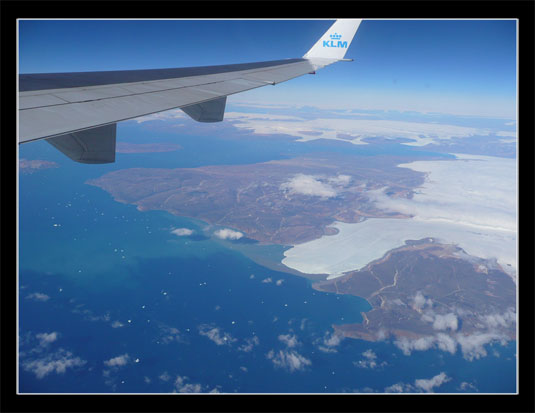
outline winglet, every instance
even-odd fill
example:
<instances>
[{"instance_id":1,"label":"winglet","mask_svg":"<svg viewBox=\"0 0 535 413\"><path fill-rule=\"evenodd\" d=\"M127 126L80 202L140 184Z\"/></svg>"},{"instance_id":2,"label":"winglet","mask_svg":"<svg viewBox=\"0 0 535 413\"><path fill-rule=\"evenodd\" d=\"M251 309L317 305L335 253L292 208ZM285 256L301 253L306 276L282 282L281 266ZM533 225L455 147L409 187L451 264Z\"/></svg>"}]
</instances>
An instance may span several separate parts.
<instances>
[{"instance_id":1,"label":"winglet","mask_svg":"<svg viewBox=\"0 0 535 413\"><path fill-rule=\"evenodd\" d=\"M341 19L336 21L303 57L308 59L313 58L343 59L347 51L362 20L363 19Z\"/></svg>"}]
</instances>

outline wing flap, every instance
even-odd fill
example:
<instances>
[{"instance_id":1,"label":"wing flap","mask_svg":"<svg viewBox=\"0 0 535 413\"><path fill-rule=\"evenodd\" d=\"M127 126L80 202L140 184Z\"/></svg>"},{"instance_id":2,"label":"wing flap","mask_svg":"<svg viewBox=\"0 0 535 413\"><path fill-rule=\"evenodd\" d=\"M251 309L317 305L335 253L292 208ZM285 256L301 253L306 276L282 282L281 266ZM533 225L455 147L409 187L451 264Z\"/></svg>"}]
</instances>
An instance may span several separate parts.
<instances>
[{"instance_id":1,"label":"wing flap","mask_svg":"<svg viewBox=\"0 0 535 413\"><path fill-rule=\"evenodd\" d=\"M112 124L101 127L46 139L47 142L59 150L73 160L77 162L89 164L96 164L111 163L115 162L116 144L116 124Z\"/></svg>"},{"instance_id":2,"label":"wing flap","mask_svg":"<svg viewBox=\"0 0 535 413\"><path fill-rule=\"evenodd\" d=\"M225 109L226 103L226 96L202 103L184 107L181 109L193 119L200 122L219 122L223 120L224 116Z\"/></svg>"}]
</instances>

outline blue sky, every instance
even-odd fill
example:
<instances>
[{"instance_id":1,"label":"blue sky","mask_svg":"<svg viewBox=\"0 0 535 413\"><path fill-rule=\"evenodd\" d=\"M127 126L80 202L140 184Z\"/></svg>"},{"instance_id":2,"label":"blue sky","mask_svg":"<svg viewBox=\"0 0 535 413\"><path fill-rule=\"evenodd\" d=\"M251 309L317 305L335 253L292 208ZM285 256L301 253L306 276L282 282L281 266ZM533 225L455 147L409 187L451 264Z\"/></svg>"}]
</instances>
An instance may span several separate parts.
<instances>
[{"instance_id":1,"label":"blue sky","mask_svg":"<svg viewBox=\"0 0 535 413\"><path fill-rule=\"evenodd\" d=\"M516 20L364 20L345 57L356 59L351 63L339 63L321 70L314 76L306 76L269 88L265 87L231 97L229 102L285 103L335 108L374 109L451 113L456 114L516 118ZM271 60L302 56L329 27L334 20L209 20L137 20L133 21L97 20L51 20L22 20L19 31L19 69L21 73L88 71L196 66Z\"/></svg>"}]
</instances>

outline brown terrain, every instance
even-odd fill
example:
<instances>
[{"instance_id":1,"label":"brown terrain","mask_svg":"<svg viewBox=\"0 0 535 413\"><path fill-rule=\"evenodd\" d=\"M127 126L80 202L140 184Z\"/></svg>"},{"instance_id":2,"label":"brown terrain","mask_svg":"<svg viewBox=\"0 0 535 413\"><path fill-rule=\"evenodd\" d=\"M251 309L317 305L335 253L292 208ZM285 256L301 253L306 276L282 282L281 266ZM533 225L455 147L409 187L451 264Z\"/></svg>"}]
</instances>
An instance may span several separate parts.
<instances>
[{"instance_id":1,"label":"brown terrain","mask_svg":"<svg viewBox=\"0 0 535 413\"><path fill-rule=\"evenodd\" d=\"M389 196L411 198L413 189L423 184L424 174L395 165L411 160L389 156L359 157L331 153L246 165L231 165L170 169L136 168L114 171L87 182L108 192L119 202L137 205L139 210L164 210L176 215L199 219L209 223L234 228L246 234L248 238L267 244L294 245L336 232L330 225L335 221L355 223L367 217L406 217L377 209L366 195L367 191L384 188ZM451 336L487 332L491 330L512 339L516 335L516 284L496 263L469 256L453 245L441 245L430 239L407 242L406 246L388 252L382 259L372 262L362 270L350 272L341 277L316 283L313 287L322 291L366 297L373 309L363 315L364 323L333 326L339 335L373 341L390 337L410 339L427 338L439 333ZM442 327L439 322L455 318L455 328ZM415 303L417 294L424 302L423 307Z\"/></svg>"},{"instance_id":2,"label":"brown terrain","mask_svg":"<svg viewBox=\"0 0 535 413\"><path fill-rule=\"evenodd\" d=\"M115 171L87 183L101 188L110 193L117 201L137 205L139 210L164 210L176 215L200 219L212 224L231 227L243 232L250 238L261 242L288 245L309 241L333 231L326 228L335 221L355 223L365 217L404 217L401 215L379 211L364 193L369 190L386 187L392 195L410 197L413 189L423 182L424 174L404 168L397 168L395 164L408 160L391 157L353 157L337 154L322 154L305 157L247 165L231 165L170 169L134 168ZM306 175L331 188L335 196L308 195L294 191L287 185L289 181L300 175ZM349 181L340 182L336 179L343 174Z\"/></svg>"},{"instance_id":3,"label":"brown terrain","mask_svg":"<svg viewBox=\"0 0 535 413\"><path fill-rule=\"evenodd\" d=\"M466 256L462 250L452 245L440 245L428 239L418 242L409 242L406 246L390 251L382 259L372 262L362 270L350 272L341 277L314 284L314 288L321 291L355 295L367 299L374 309L363 314L364 323L334 326L335 330L343 336L373 341L390 337L415 339L429 336L440 332L448 334L459 333L468 335L478 332L496 331L514 340L516 334L516 324L513 320L507 323L497 319L507 313L512 317L516 303L516 284L496 263ZM433 327L433 321L437 315L444 316L454 314L459 326L454 329L438 329ZM430 300L420 307L414 298L418 293L425 300Z\"/></svg>"}]
</instances>

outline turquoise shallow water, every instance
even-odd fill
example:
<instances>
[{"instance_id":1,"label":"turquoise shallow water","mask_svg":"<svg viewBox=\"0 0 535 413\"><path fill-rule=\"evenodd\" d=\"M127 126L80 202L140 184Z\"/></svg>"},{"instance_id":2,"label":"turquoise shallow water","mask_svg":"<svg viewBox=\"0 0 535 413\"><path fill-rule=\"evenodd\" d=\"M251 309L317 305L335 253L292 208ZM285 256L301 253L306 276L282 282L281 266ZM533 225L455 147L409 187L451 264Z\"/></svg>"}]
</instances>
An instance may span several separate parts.
<instances>
[{"instance_id":1,"label":"turquoise shallow water","mask_svg":"<svg viewBox=\"0 0 535 413\"><path fill-rule=\"evenodd\" d=\"M186 390L232 392L379 392L396 383L414 385L415 379L430 379L443 371L450 379L434 391L457 392L464 381L464 391L495 392L515 392L516 344L487 346L488 357L466 361L458 351L455 355L434 350L404 355L390 342L375 343L346 339L334 346L331 323L361 322L360 312L370 310L369 304L361 298L324 293L313 290L308 280L258 265L240 253L210 238L211 230L206 224L157 211L139 212L134 206L117 203L106 192L83 183L111 170L129 167L186 167L221 163L256 162L288 156L288 148L297 151L325 150L326 146L290 143L260 144L265 151L258 151L258 145L217 141L219 151L210 151L216 141L183 137L183 150L164 154L121 155L116 164L96 166L74 164L43 142L21 147L21 158L54 160L61 166L20 177L20 367L20 392L166 392ZM128 132L130 141L142 141L144 136L134 125L124 124L122 133ZM192 229L203 236L178 238L169 231L183 227ZM372 369L363 353L372 349L376 364ZM36 335L56 333L48 342ZM41 370L51 369L41 379L35 372ZM216 152L228 154L217 157Z\"/></svg>"}]
</instances>

